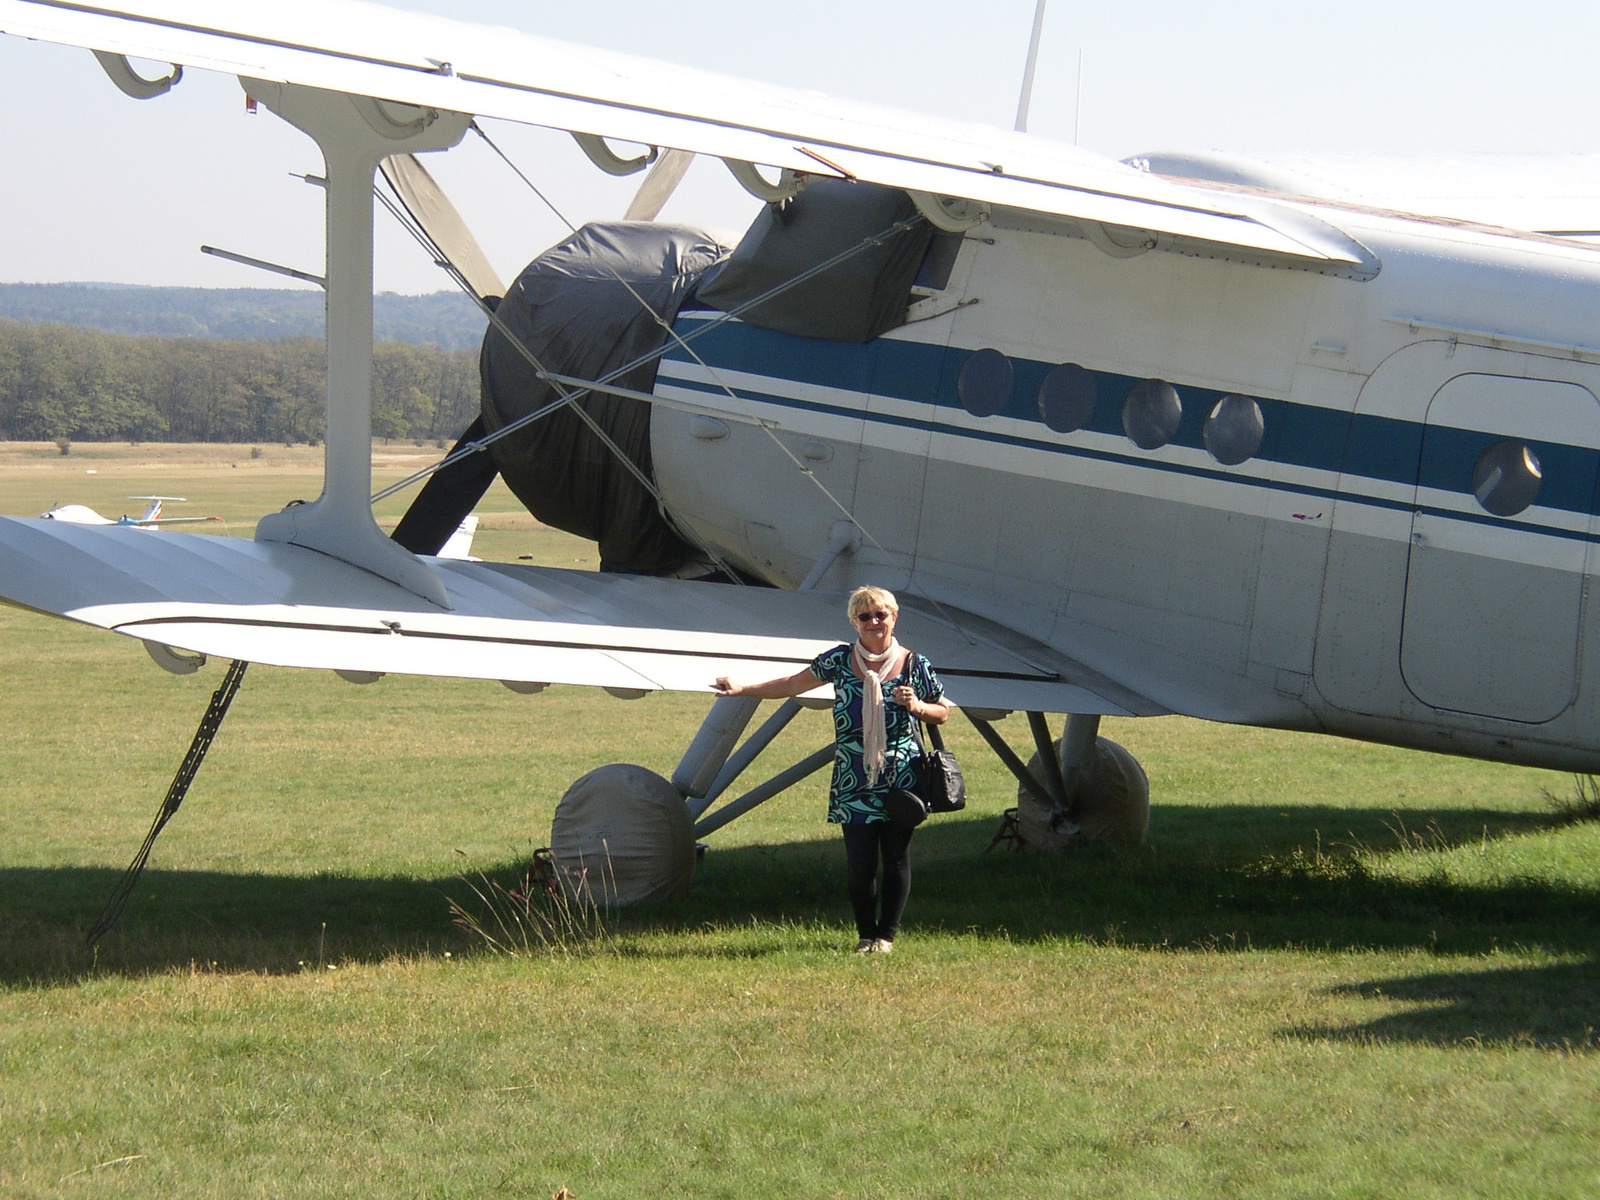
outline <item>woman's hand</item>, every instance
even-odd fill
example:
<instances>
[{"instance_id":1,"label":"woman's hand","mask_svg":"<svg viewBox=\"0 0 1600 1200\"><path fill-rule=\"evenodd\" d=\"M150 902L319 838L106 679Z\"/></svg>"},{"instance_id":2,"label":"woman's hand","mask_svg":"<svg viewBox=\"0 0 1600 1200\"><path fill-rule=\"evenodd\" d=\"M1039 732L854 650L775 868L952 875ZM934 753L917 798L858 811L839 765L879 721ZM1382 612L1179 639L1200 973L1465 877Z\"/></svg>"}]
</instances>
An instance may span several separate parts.
<instances>
[{"instance_id":1,"label":"woman's hand","mask_svg":"<svg viewBox=\"0 0 1600 1200\"><path fill-rule=\"evenodd\" d=\"M758 683L735 684L727 677L718 677L712 685L713 690L724 696L749 697L759 699L780 699L794 696L821 686L822 681L808 668L791 676L778 678Z\"/></svg>"},{"instance_id":2,"label":"woman's hand","mask_svg":"<svg viewBox=\"0 0 1600 1200\"><path fill-rule=\"evenodd\" d=\"M930 702L919 701L910 685L899 685L892 690L891 695L893 702L905 708L915 718L931 724L939 725L945 722L949 714L949 706L942 701Z\"/></svg>"}]
</instances>

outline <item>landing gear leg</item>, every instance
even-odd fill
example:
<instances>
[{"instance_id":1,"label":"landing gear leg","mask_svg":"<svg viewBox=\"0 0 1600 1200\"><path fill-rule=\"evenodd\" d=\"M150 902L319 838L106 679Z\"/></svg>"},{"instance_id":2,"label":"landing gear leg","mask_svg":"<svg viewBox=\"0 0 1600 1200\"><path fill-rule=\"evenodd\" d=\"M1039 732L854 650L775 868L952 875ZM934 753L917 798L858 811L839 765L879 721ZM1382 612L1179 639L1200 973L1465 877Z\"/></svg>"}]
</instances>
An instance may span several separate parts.
<instances>
[{"instance_id":1,"label":"landing gear leg","mask_svg":"<svg viewBox=\"0 0 1600 1200\"><path fill-rule=\"evenodd\" d=\"M1027 713L1036 749L1029 762L1024 765L990 723L988 716L967 713L970 720L1018 779L1018 826L1025 844L1031 848L1060 851L1077 844L1100 841L1131 845L1143 842L1148 832L1149 780L1136 759L1119 744L1098 736L1099 715L1070 714L1062 737L1052 740L1045 713Z\"/></svg>"}]
</instances>

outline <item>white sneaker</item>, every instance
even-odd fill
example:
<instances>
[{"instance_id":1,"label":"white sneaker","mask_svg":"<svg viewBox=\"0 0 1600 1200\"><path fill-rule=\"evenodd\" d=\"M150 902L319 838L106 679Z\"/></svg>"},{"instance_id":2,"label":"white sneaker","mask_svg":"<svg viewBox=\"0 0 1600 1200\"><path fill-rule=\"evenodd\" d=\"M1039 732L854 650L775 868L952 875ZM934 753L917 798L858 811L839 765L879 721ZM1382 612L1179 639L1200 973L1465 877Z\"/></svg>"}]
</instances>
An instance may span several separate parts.
<instances>
[{"instance_id":1,"label":"white sneaker","mask_svg":"<svg viewBox=\"0 0 1600 1200\"><path fill-rule=\"evenodd\" d=\"M855 953L860 954L870 953L875 951L877 944L874 939L866 938L859 940L855 948Z\"/></svg>"},{"instance_id":2,"label":"white sneaker","mask_svg":"<svg viewBox=\"0 0 1600 1200\"><path fill-rule=\"evenodd\" d=\"M879 938L873 941L870 948L870 952L885 954L892 953L894 945L891 940Z\"/></svg>"}]
</instances>

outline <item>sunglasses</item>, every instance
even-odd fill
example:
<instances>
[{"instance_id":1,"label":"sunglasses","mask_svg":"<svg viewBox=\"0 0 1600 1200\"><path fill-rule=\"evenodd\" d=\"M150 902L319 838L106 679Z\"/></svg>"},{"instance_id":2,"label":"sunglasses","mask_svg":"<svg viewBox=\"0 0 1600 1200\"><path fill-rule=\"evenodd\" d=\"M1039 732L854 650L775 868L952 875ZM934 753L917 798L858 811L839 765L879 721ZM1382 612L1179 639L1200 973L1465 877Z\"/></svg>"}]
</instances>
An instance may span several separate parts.
<instances>
[{"instance_id":1,"label":"sunglasses","mask_svg":"<svg viewBox=\"0 0 1600 1200\"><path fill-rule=\"evenodd\" d=\"M889 620L894 614L886 611L875 611L858 613L854 619L858 622L863 623L875 621L882 622Z\"/></svg>"}]
</instances>

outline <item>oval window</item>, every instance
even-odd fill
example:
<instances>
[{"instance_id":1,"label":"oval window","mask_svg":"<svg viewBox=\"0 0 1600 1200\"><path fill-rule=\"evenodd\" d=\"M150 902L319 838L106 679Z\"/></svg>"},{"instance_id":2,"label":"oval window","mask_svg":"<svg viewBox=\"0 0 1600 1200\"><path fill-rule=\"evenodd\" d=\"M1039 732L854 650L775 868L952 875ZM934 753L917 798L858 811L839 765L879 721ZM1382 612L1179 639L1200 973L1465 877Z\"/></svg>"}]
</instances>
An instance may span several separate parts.
<instances>
[{"instance_id":1,"label":"oval window","mask_svg":"<svg viewBox=\"0 0 1600 1200\"><path fill-rule=\"evenodd\" d=\"M1208 415L1203 430L1204 445L1215 460L1226 466L1238 465L1252 458L1260 448L1264 433L1264 420L1259 404L1252 398L1228 394L1219 400Z\"/></svg>"},{"instance_id":2,"label":"oval window","mask_svg":"<svg viewBox=\"0 0 1600 1200\"><path fill-rule=\"evenodd\" d=\"M1491 445L1480 454L1474 467L1472 481L1473 494L1481 506L1492 514L1504 517L1516 515L1534 503L1542 482L1542 470L1537 456L1523 442L1504 440Z\"/></svg>"},{"instance_id":3,"label":"oval window","mask_svg":"<svg viewBox=\"0 0 1600 1200\"><path fill-rule=\"evenodd\" d=\"M1011 361L998 350L986 348L971 353L962 367L957 383L958 398L966 411L977 417L989 417L1001 412L1010 401L1015 383Z\"/></svg>"},{"instance_id":4,"label":"oval window","mask_svg":"<svg viewBox=\"0 0 1600 1200\"><path fill-rule=\"evenodd\" d=\"M1182 416L1181 400L1177 391L1172 385L1160 380L1142 380L1131 388L1123 404L1122 421L1125 434L1139 449L1154 450L1166 445L1177 432Z\"/></svg>"},{"instance_id":5,"label":"oval window","mask_svg":"<svg viewBox=\"0 0 1600 1200\"><path fill-rule=\"evenodd\" d=\"M1055 366L1040 383L1037 401L1039 414L1048 428L1059 433L1070 433L1082 429L1088 422L1092 414L1096 398L1093 377L1087 370L1076 364L1069 363Z\"/></svg>"}]
</instances>

